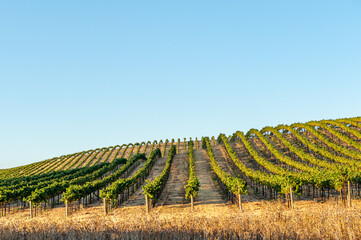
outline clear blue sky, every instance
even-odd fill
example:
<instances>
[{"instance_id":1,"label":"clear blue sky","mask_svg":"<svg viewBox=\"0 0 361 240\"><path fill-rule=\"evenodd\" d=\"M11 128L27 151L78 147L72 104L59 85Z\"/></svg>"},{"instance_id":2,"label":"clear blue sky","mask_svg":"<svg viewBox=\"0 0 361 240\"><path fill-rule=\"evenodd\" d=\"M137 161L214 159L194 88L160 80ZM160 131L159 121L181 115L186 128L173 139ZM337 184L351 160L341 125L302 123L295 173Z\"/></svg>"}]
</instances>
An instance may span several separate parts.
<instances>
[{"instance_id":1,"label":"clear blue sky","mask_svg":"<svg viewBox=\"0 0 361 240\"><path fill-rule=\"evenodd\" d=\"M246 131L251 128L261 128L267 125L333 118L361 116L361 1L208 1L1 1L0 6L0 105L0 168L14 167L65 154L112 145L147 140L219 135L220 131L229 135L237 130Z\"/></svg>"}]
</instances>

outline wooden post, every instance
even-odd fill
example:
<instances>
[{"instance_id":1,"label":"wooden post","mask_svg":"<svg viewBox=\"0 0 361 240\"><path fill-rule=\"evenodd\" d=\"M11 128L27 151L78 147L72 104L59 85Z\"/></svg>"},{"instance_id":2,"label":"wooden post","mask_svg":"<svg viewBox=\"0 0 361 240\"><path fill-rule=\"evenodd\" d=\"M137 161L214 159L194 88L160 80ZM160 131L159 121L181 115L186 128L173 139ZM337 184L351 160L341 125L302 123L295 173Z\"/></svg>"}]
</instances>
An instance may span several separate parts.
<instances>
[{"instance_id":1,"label":"wooden post","mask_svg":"<svg viewBox=\"0 0 361 240\"><path fill-rule=\"evenodd\" d=\"M289 194L285 193L285 199L287 207L288 209L290 207Z\"/></svg>"},{"instance_id":2,"label":"wooden post","mask_svg":"<svg viewBox=\"0 0 361 240\"><path fill-rule=\"evenodd\" d=\"M106 216L108 213L108 202L106 198L103 199L104 207L104 212Z\"/></svg>"},{"instance_id":3,"label":"wooden post","mask_svg":"<svg viewBox=\"0 0 361 240\"><path fill-rule=\"evenodd\" d=\"M33 210L33 205L31 201L29 202L30 206L30 218L33 218L34 217Z\"/></svg>"},{"instance_id":4,"label":"wooden post","mask_svg":"<svg viewBox=\"0 0 361 240\"><path fill-rule=\"evenodd\" d=\"M347 193L348 200L347 198L348 207L349 209L352 205L351 204L351 194L350 181L348 181L348 195Z\"/></svg>"},{"instance_id":5,"label":"wooden post","mask_svg":"<svg viewBox=\"0 0 361 240\"><path fill-rule=\"evenodd\" d=\"M149 200L147 195L145 193L146 210L146 213L149 213Z\"/></svg>"},{"instance_id":6,"label":"wooden post","mask_svg":"<svg viewBox=\"0 0 361 240\"><path fill-rule=\"evenodd\" d=\"M191 195L191 208L193 212L194 210L194 198L192 194Z\"/></svg>"},{"instance_id":7,"label":"wooden post","mask_svg":"<svg viewBox=\"0 0 361 240\"><path fill-rule=\"evenodd\" d=\"M315 197L314 194L315 196L314 192L315 188L314 190L314 185L312 185L312 191L313 201Z\"/></svg>"},{"instance_id":8,"label":"wooden post","mask_svg":"<svg viewBox=\"0 0 361 240\"><path fill-rule=\"evenodd\" d=\"M293 198L292 188L290 186L290 195L291 205L291 209L294 209L294 205Z\"/></svg>"},{"instance_id":9,"label":"wooden post","mask_svg":"<svg viewBox=\"0 0 361 240\"><path fill-rule=\"evenodd\" d=\"M242 202L241 195L239 192L238 196L239 204L239 208L241 212L243 211L242 208Z\"/></svg>"},{"instance_id":10,"label":"wooden post","mask_svg":"<svg viewBox=\"0 0 361 240\"><path fill-rule=\"evenodd\" d=\"M346 199L345 184L345 180L343 175L343 201L345 208L346 206Z\"/></svg>"},{"instance_id":11,"label":"wooden post","mask_svg":"<svg viewBox=\"0 0 361 240\"><path fill-rule=\"evenodd\" d=\"M329 200L330 194L330 189L328 188L327 200L328 198Z\"/></svg>"},{"instance_id":12,"label":"wooden post","mask_svg":"<svg viewBox=\"0 0 361 240\"><path fill-rule=\"evenodd\" d=\"M66 213L65 216L68 217L69 215L68 205L68 201L66 199L65 204Z\"/></svg>"}]
</instances>

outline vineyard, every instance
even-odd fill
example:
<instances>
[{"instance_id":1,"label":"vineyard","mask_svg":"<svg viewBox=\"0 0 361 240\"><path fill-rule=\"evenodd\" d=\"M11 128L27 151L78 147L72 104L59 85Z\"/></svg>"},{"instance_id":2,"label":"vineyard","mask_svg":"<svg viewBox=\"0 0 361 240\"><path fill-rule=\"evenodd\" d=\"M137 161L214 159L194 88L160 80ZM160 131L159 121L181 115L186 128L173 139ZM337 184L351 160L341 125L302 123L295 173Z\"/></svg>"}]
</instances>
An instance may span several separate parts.
<instances>
[{"instance_id":1,"label":"vineyard","mask_svg":"<svg viewBox=\"0 0 361 240\"><path fill-rule=\"evenodd\" d=\"M227 205L236 216L254 214L248 204L262 203L265 207L272 203L291 212L308 202L318 204L332 202L335 209L350 210L358 206L361 193L361 117L342 119L313 121L273 127L267 126L260 130L252 129L245 133L238 131L228 136L222 133L218 136L170 139L132 143L101 148L56 157L24 166L0 170L0 193L1 217L8 220L21 218L35 221L45 216L51 218L48 213L54 210L67 219L95 207L104 218L120 215L119 208L129 213L135 206L145 216L150 216L159 208L177 206L191 214L202 213L202 207L222 204ZM247 238L245 234L232 233L229 237ZM258 233L249 238L268 238ZM295 236L281 235L290 238ZM7 232L3 228L0 233Z\"/></svg>"}]
</instances>

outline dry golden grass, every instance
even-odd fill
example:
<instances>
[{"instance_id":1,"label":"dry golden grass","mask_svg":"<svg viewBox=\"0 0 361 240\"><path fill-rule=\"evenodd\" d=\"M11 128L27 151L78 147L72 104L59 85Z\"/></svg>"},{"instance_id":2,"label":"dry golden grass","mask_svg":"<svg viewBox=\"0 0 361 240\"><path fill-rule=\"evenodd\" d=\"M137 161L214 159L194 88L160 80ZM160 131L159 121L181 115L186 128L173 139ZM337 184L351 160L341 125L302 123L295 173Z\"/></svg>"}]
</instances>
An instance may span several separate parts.
<instances>
[{"instance_id":1,"label":"dry golden grass","mask_svg":"<svg viewBox=\"0 0 361 240\"><path fill-rule=\"evenodd\" d=\"M361 201L354 201L354 207L349 209L342 208L333 202L319 203L308 201L298 201L295 211L288 210L282 205L277 202L265 202L244 203L244 212L240 214L235 205L214 204L197 205L193 214L188 205L177 205L154 208L148 216L143 206L119 208L107 216L103 216L101 206L92 207L74 213L71 218L65 219L63 208L52 209L33 219L27 219L27 212L17 213L0 219L0 239L361 239Z\"/></svg>"}]
</instances>

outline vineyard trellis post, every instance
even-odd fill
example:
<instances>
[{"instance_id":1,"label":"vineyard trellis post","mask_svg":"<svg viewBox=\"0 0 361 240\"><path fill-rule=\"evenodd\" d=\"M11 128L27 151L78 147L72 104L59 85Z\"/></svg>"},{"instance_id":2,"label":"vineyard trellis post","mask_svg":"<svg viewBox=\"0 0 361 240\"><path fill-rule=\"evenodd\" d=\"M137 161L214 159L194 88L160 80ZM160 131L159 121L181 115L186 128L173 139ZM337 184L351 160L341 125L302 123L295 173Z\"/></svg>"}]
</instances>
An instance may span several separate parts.
<instances>
[{"instance_id":1,"label":"vineyard trellis post","mask_svg":"<svg viewBox=\"0 0 361 240\"><path fill-rule=\"evenodd\" d=\"M344 204L345 208L346 206L346 198L345 183L345 178L343 174L343 188L342 192L343 190L342 194L343 194L342 200Z\"/></svg>"},{"instance_id":2,"label":"vineyard trellis post","mask_svg":"<svg viewBox=\"0 0 361 240\"><path fill-rule=\"evenodd\" d=\"M191 194L190 198L191 196L191 208L193 212L194 210L194 198L192 194Z\"/></svg>"},{"instance_id":3,"label":"vineyard trellis post","mask_svg":"<svg viewBox=\"0 0 361 240\"><path fill-rule=\"evenodd\" d=\"M290 194L291 208L292 209L296 208L294 206L294 201L293 196L292 187L290 187L290 193L288 194Z\"/></svg>"},{"instance_id":4,"label":"vineyard trellis post","mask_svg":"<svg viewBox=\"0 0 361 240\"><path fill-rule=\"evenodd\" d=\"M184 148L183 152L186 152L186 138L184 138L184 143L183 141Z\"/></svg>"},{"instance_id":5,"label":"vineyard trellis post","mask_svg":"<svg viewBox=\"0 0 361 240\"><path fill-rule=\"evenodd\" d=\"M147 195L145 194L146 209L146 213L148 214L150 209L149 199Z\"/></svg>"},{"instance_id":6,"label":"vineyard trellis post","mask_svg":"<svg viewBox=\"0 0 361 240\"><path fill-rule=\"evenodd\" d=\"M31 201L29 202L30 206L30 218L33 218L34 216L33 209L33 205Z\"/></svg>"},{"instance_id":7,"label":"vineyard trellis post","mask_svg":"<svg viewBox=\"0 0 361 240\"><path fill-rule=\"evenodd\" d=\"M348 181L348 189L347 200L347 204L349 208L352 206L351 201L351 194L350 181Z\"/></svg>"},{"instance_id":8,"label":"vineyard trellis post","mask_svg":"<svg viewBox=\"0 0 361 240\"><path fill-rule=\"evenodd\" d=\"M176 154L179 154L180 140L178 137L177 145Z\"/></svg>"},{"instance_id":9,"label":"vineyard trellis post","mask_svg":"<svg viewBox=\"0 0 361 240\"><path fill-rule=\"evenodd\" d=\"M106 198L103 199L104 207L104 212L106 216L108 213L108 202Z\"/></svg>"},{"instance_id":10,"label":"vineyard trellis post","mask_svg":"<svg viewBox=\"0 0 361 240\"><path fill-rule=\"evenodd\" d=\"M69 215L69 208L68 210L69 206L68 201L65 201L65 203L66 215L64 216L68 217Z\"/></svg>"},{"instance_id":11,"label":"vineyard trellis post","mask_svg":"<svg viewBox=\"0 0 361 240\"><path fill-rule=\"evenodd\" d=\"M244 211L242 209L242 202L241 193L238 194L238 199L240 212Z\"/></svg>"}]
</instances>

